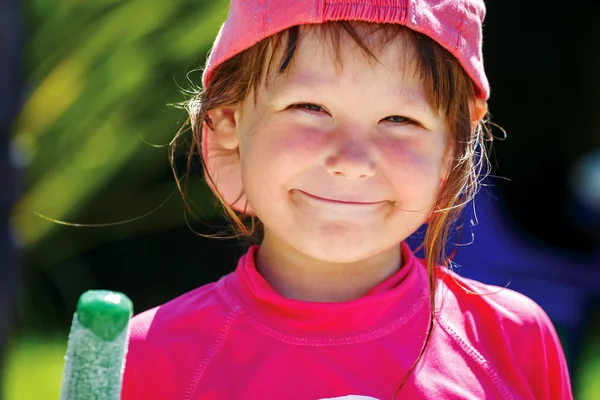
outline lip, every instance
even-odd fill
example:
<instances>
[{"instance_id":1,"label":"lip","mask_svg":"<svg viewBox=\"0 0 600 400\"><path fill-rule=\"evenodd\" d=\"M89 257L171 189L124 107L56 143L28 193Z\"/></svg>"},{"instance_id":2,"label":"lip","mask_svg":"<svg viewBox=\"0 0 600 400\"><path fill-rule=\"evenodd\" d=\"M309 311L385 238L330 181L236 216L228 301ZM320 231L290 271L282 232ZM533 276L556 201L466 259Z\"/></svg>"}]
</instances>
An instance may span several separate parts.
<instances>
[{"instance_id":1,"label":"lip","mask_svg":"<svg viewBox=\"0 0 600 400\"><path fill-rule=\"evenodd\" d=\"M354 201L334 199L325 198L321 197L305 192L301 190L297 189L296 191L302 195L310 200L322 203L342 206L355 207L372 207L381 206L389 201L378 201L374 202L370 201Z\"/></svg>"}]
</instances>

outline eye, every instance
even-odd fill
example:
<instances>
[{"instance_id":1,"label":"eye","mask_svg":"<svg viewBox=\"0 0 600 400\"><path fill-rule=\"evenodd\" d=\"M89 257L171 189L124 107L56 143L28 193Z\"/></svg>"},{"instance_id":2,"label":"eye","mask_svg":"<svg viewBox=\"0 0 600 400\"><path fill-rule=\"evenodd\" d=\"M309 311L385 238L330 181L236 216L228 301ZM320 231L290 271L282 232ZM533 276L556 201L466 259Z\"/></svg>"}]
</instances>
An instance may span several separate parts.
<instances>
[{"instance_id":1,"label":"eye","mask_svg":"<svg viewBox=\"0 0 600 400\"><path fill-rule=\"evenodd\" d=\"M319 112L324 111L322 107L312 103L299 103L289 106L290 109L295 110L304 110L314 112Z\"/></svg>"},{"instance_id":2,"label":"eye","mask_svg":"<svg viewBox=\"0 0 600 400\"><path fill-rule=\"evenodd\" d=\"M405 124L420 125L420 123L412 119L405 117L397 115L393 115L395 116L390 116L385 118L384 121L390 122L394 124Z\"/></svg>"}]
</instances>

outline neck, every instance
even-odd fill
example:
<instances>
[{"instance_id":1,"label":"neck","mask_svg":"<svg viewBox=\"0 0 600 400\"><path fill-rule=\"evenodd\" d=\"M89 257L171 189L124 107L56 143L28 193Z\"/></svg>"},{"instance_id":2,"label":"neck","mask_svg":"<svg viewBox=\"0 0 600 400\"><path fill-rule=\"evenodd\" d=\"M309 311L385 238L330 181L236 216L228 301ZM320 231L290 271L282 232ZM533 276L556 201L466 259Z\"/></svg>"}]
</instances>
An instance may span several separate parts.
<instances>
[{"instance_id":1,"label":"neck","mask_svg":"<svg viewBox=\"0 0 600 400\"><path fill-rule=\"evenodd\" d=\"M400 245L368 258L347 263L337 263L314 259L289 245L275 240L265 233L265 238L258 251L255 262L257 270L276 291L286 298L314 302L340 302L353 300L362 297L372 288L387 279L397 271L401 264L401 254Z\"/></svg>"}]
</instances>

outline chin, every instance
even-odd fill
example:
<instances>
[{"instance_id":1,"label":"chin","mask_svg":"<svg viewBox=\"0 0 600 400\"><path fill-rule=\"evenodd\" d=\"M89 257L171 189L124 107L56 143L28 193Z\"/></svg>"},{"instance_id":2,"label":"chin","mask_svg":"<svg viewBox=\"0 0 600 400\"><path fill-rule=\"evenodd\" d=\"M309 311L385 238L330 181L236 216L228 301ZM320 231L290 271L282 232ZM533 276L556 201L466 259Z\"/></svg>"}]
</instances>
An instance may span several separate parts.
<instances>
[{"instance_id":1,"label":"chin","mask_svg":"<svg viewBox=\"0 0 600 400\"><path fill-rule=\"evenodd\" d=\"M350 235L315 235L310 238L310 242L303 245L302 250L313 258L332 263L350 263L359 262L373 256L383 252L396 244L385 245L383 241L377 240L377 236L372 235L368 237L361 233Z\"/></svg>"}]
</instances>

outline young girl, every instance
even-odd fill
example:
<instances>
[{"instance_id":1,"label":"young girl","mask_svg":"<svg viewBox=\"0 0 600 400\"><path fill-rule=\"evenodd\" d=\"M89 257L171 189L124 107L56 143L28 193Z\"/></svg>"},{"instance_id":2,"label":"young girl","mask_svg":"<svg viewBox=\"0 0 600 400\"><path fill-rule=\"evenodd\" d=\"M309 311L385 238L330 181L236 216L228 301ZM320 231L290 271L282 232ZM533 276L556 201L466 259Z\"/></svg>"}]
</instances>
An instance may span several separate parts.
<instances>
[{"instance_id":1,"label":"young girl","mask_svg":"<svg viewBox=\"0 0 600 400\"><path fill-rule=\"evenodd\" d=\"M248 235L259 225L262 239L240 259L235 272L132 319L131 338L124 378L123 399L382 399L572 399L565 357L553 326L539 306L521 294L462 278L449 270L443 246L454 221L477 190L489 132L484 124L490 88L483 69L481 28L485 10L482 0L232 0L229 15L217 38L203 77L203 91L189 107L196 148L201 148L208 183L237 226ZM423 260L416 258L404 240L427 221Z\"/></svg>"}]
</instances>

